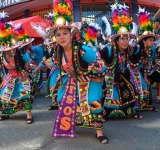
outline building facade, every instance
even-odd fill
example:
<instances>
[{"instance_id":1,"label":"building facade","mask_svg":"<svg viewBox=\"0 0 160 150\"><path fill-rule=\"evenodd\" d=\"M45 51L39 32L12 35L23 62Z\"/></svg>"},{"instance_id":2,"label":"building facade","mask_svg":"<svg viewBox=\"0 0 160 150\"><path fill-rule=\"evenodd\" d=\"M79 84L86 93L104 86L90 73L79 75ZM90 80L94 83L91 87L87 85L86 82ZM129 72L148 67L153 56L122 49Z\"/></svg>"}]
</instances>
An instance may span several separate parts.
<instances>
[{"instance_id":1,"label":"building facade","mask_svg":"<svg viewBox=\"0 0 160 150\"><path fill-rule=\"evenodd\" d=\"M160 3L158 1L160 0L152 0L152 2L149 1L151 0L73 0L74 12L74 20L75 22L79 22L83 20L85 20L99 23L101 19L101 17L105 15L109 18L111 14L110 5L114 3L115 2L124 3L130 7L130 13L133 18L134 21L137 22L137 18L136 14L138 10L138 6L145 7L152 17L156 14L160 7ZM53 8L53 0L48 0L42 1L39 3L37 3L41 1L30 1L29 0L20 4L20 3L1 9L1 11L5 11L9 12L10 18L9 16L8 20L15 20L33 16L38 15L42 17L43 18L49 13L47 12L52 12ZM1 4L7 3L7 0L1 0Z\"/></svg>"}]
</instances>

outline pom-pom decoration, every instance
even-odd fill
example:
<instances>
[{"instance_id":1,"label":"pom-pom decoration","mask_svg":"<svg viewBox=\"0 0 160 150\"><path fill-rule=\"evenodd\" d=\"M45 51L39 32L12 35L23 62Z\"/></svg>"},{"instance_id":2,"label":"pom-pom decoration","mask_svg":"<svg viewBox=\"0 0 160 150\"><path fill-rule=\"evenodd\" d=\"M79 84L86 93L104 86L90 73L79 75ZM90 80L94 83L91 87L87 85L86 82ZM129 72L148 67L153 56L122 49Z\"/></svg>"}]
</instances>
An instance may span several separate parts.
<instances>
[{"instance_id":1,"label":"pom-pom decoration","mask_svg":"<svg viewBox=\"0 0 160 150\"><path fill-rule=\"evenodd\" d=\"M138 13L137 15L139 19L139 26L141 33L142 34L138 37L138 41L137 41L138 43L142 40L147 37L152 37L156 40L155 41L159 39L159 36L154 34L153 29L153 22L151 18L150 20L149 14L146 10L145 12L145 8L141 9L143 8L139 7Z\"/></svg>"},{"instance_id":2,"label":"pom-pom decoration","mask_svg":"<svg viewBox=\"0 0 160 150\"><path fill-rule=\"evenodd\" d=\"M28 42L28 40L30 37L24 28L22 27L21 23L19 23L15 25L15 27L14 34L17 39L23 43L25 43L27 40Z\"/></svg>"},{"instance_id":3,"label":"pom-pom decoration","mask_svg":"<svg viewBox=\"0 0 160 150\"><path fill-rule=\"evenodd\" d=\"M73 8L72 3L70 0L55 0L54 3L54 8L53 6L54 14L54 23L59 17L63 16L64 17L66 21L71 22L72 20L72 12Z\"/></svg>"},{"instance_id":4,"label":"pom-pom decoration","mask_svg":"<svg viewBox=\"0 0 160 150\"><path fill-rule=\"evenodd\" d=\"M90 41L93 45L95 45L98 34L98 29L99 29L98 25L94 23L90 23L84 34L84 39L87 45Z\"/></svg>"},{"instance_id":5,"label":"pom-pom decoration","mask_svg":"<svg viewBox=\"0 0 160 150\"><path fill-rule=\"evenodd\" d=\"M117 4L111 5L112 12L112 16L111 16L113 24L113 28L115 33L118 33L120 28L123 26L124 27L129 31L130 31L132 20L132 19L129 15L128 9L129 7L124 4L124 5L119 4L115 3Z\"/></svg>"},{"instance_id":6,"label":"pom-pom decoration","mask_svg":"<svg viewBox=\"0 0 160 150\"><path fill-rule=\"evenodd\" d=\"M47 30L48 36L53 36L55 34L55 30L62 28L66 28L71 29L71 31L72 35L76 34L78 32L78 28L73 26L72 24L71 26L72 22L72 12L73 8L71 0L56 0L52 3L54 3L53 6L54 17L53 18L53 26L49 28L48 32Z\"/></svg>"},{"instance_id":7,"label":"pom-pom decoration","mask_svg":"<svg viewBox=\"0 0 160 150\"><path fill-rule=\"evenodd\" d=\"M18 39L20 47L21 45L22 47L27 45L31 43L34 39L35 38L31 38L21 24L22 23L19 23L14 26L15 30L14 28L14 34L17 39Z\"/></svg>"},{"instance_id":8,"label":"pom-pom decoration","mask_svg":"<svg viewBox=\"0 0 160 150\"><path fill-rule=\"evenodd\" d=\"M52 25L54 17L54 13L52 12L53 13L48 13L48 15L45 15L47 20L52 27Z\"/></svg>"},{"instance_id":9,"label":"pom-pom decoration","mask_svg":"<svg viewBox=\"0 0 160 150\"><path fill-rule=\"evenodd\" d=\"M149 14L146 10L145 12L145 8L142 9L140 6L139 9L137 16L138 14L139 20L139 26L142 33L145 33L143 32L148 31L153 32L153 22L151 18L150 20Z\"/></svg>"},{"instance_id":10,"label":"pom-pom decoration","mask_svg":"<svg viewBox=\"0 0 160 150\"><path fill-rule=\"evenodd\" d=\"M18 46L18 42L17 44L15 37L13 33L14 33L13 29L12 22L7 23L5 18L8 17L8 13L6 13L3 11L4 12L0 12L0 51L11 50L9 49L14 48Z\"/></svg>"}]
</instances>

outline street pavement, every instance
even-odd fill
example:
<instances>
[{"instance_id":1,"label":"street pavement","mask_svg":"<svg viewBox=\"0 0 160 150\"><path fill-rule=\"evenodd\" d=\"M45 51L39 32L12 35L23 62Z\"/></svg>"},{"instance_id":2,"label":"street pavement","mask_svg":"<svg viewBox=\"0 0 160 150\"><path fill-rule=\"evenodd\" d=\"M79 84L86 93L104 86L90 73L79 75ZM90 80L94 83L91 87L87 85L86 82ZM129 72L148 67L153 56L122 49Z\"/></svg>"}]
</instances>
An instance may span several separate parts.
<instances>
[{"instance_id":1,"label":"street pavement","mask_svg":"<svg viewBox=\"0 0 160 150\"><path fill-rule=\"evenodd\" d=\"M53 126L53 122L55 118L56 114L56 110L48 111L47 108L51 103L50 99L45 99L45 93L43 92L37 96L35 102L34 100L33 108L34 124L27 125L25 121L26 119L26 111L21 111L11 116L10 119L0 122L0 150L160 150L160 104L156 104L156 93L154 90L154 104L159 110L159 112L141 112L143 119L119 119L109 120L104 123L104 133L109 139L109 144L102 144L96 139L95 135L95 131L92 129L85 129L77 127L76 132L76 138L72 139L66 138L62 138L56 139L51 137L52 130Z\"/></svg>"}]
</instances>

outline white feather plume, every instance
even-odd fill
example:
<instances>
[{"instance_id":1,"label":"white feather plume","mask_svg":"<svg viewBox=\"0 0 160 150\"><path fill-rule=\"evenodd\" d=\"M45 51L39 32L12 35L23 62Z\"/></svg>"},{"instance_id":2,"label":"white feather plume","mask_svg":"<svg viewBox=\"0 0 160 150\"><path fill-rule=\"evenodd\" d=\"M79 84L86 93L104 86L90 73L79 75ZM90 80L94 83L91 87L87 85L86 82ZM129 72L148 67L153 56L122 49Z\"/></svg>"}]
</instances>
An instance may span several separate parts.
<instances>
[{"instance_id":1,"label":"white feather plume","mask_svg":"<svg viewBox=\"0 0 160 150\"><path fill-rule=\"evenodd\" d=\"M47 13L49 14L44 16L49 17L53 18L54 16L54 12L50 13Z\"/></svg>"},{"instance_id":2,"label":"white feather plume","mask_svg":"<svg viewBox=\"0 0 160 150\"><path fill-rule=\"evenodd\" d=\"M45 31L41 26L37 26L33 24L31 24L32 28L36 30L36 32L44 38L47 37L47 33Z\"/></svg>"},{"instance_id":3,"label":"white feather plume","mask_svg":"<svg viewBox=\"0 0 160 150\"><path fill-rule=\"evenodd\" d=\"M21 23L17 23L16 25L15 23L15 29L18 29L22 26Z\"/></svg>"},{"instance_id":4,"label":"white feather plume","mask_svg":"<svg viewBox=\"0 0 160 150\"><path fill-rule=\"evenodd\" d=\"M3 12L5 11L1 12L0 13L0 18L4 18L3 19L6 17L9 17L7 12Z\"/></svg>"},{"instance_id":5,"label":"white feather plume","mask_svg":"<svg viewBox=\"0 0 160 150\"><path fill-rule=\"evenodd\" d=\"M104 22L106 26L106 31L105 31L108 37L109 36L110 36L112 32L111 30L111 26L108 20L104 15L102 18L102 19Z\"/></svg>"},{"instance_id":6,"label":"white feather plume","mask_svg":"<svg viewBox=\"0 0 160 150\"><path fill-rule=\"evenodd\" d=\"M12 21L10 21L8 22L6 23L10 25L13 26L13 22Z\"/></svg>"},{"instance_id":7,"label":"white feather plume","mask_svg":"<svg viewBox=\"0 0 160 150\"><path fill-rule=\"evenodd\" d=\"M98 30L99 29L100 29L99 25L96 23L91 22L90 24L89 22L89 26L91 26Z\"/></svg>"},{"instance_id":8,"label":"white feather plume","mask_svg":"<svg viewBox=\"0 0 160 150\"><path fill-rule=\"evenodd\" d=\"M133 28L131 32L131 34L136 35L138 30L138 28L135 22L132 22L133 26Z\"/></svg>"}]
</instances>

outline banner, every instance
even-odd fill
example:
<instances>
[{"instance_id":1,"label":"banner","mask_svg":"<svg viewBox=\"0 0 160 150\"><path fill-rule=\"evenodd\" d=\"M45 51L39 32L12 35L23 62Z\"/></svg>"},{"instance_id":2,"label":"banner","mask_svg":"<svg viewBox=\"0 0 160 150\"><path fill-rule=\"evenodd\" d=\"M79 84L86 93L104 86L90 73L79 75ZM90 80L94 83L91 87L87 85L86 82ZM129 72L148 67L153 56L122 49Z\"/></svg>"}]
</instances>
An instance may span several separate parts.
<instances>
[{"instance_id":1,"label":"banner","mask_svg":"<svg viewBox=\"0 0 160 150\"><path fill-rule=\"evenodd\" d=\"M25 2L30 1L31 0L0 0L0 9L2 9L13 5Z\"/></svg>"}]
</instances>

